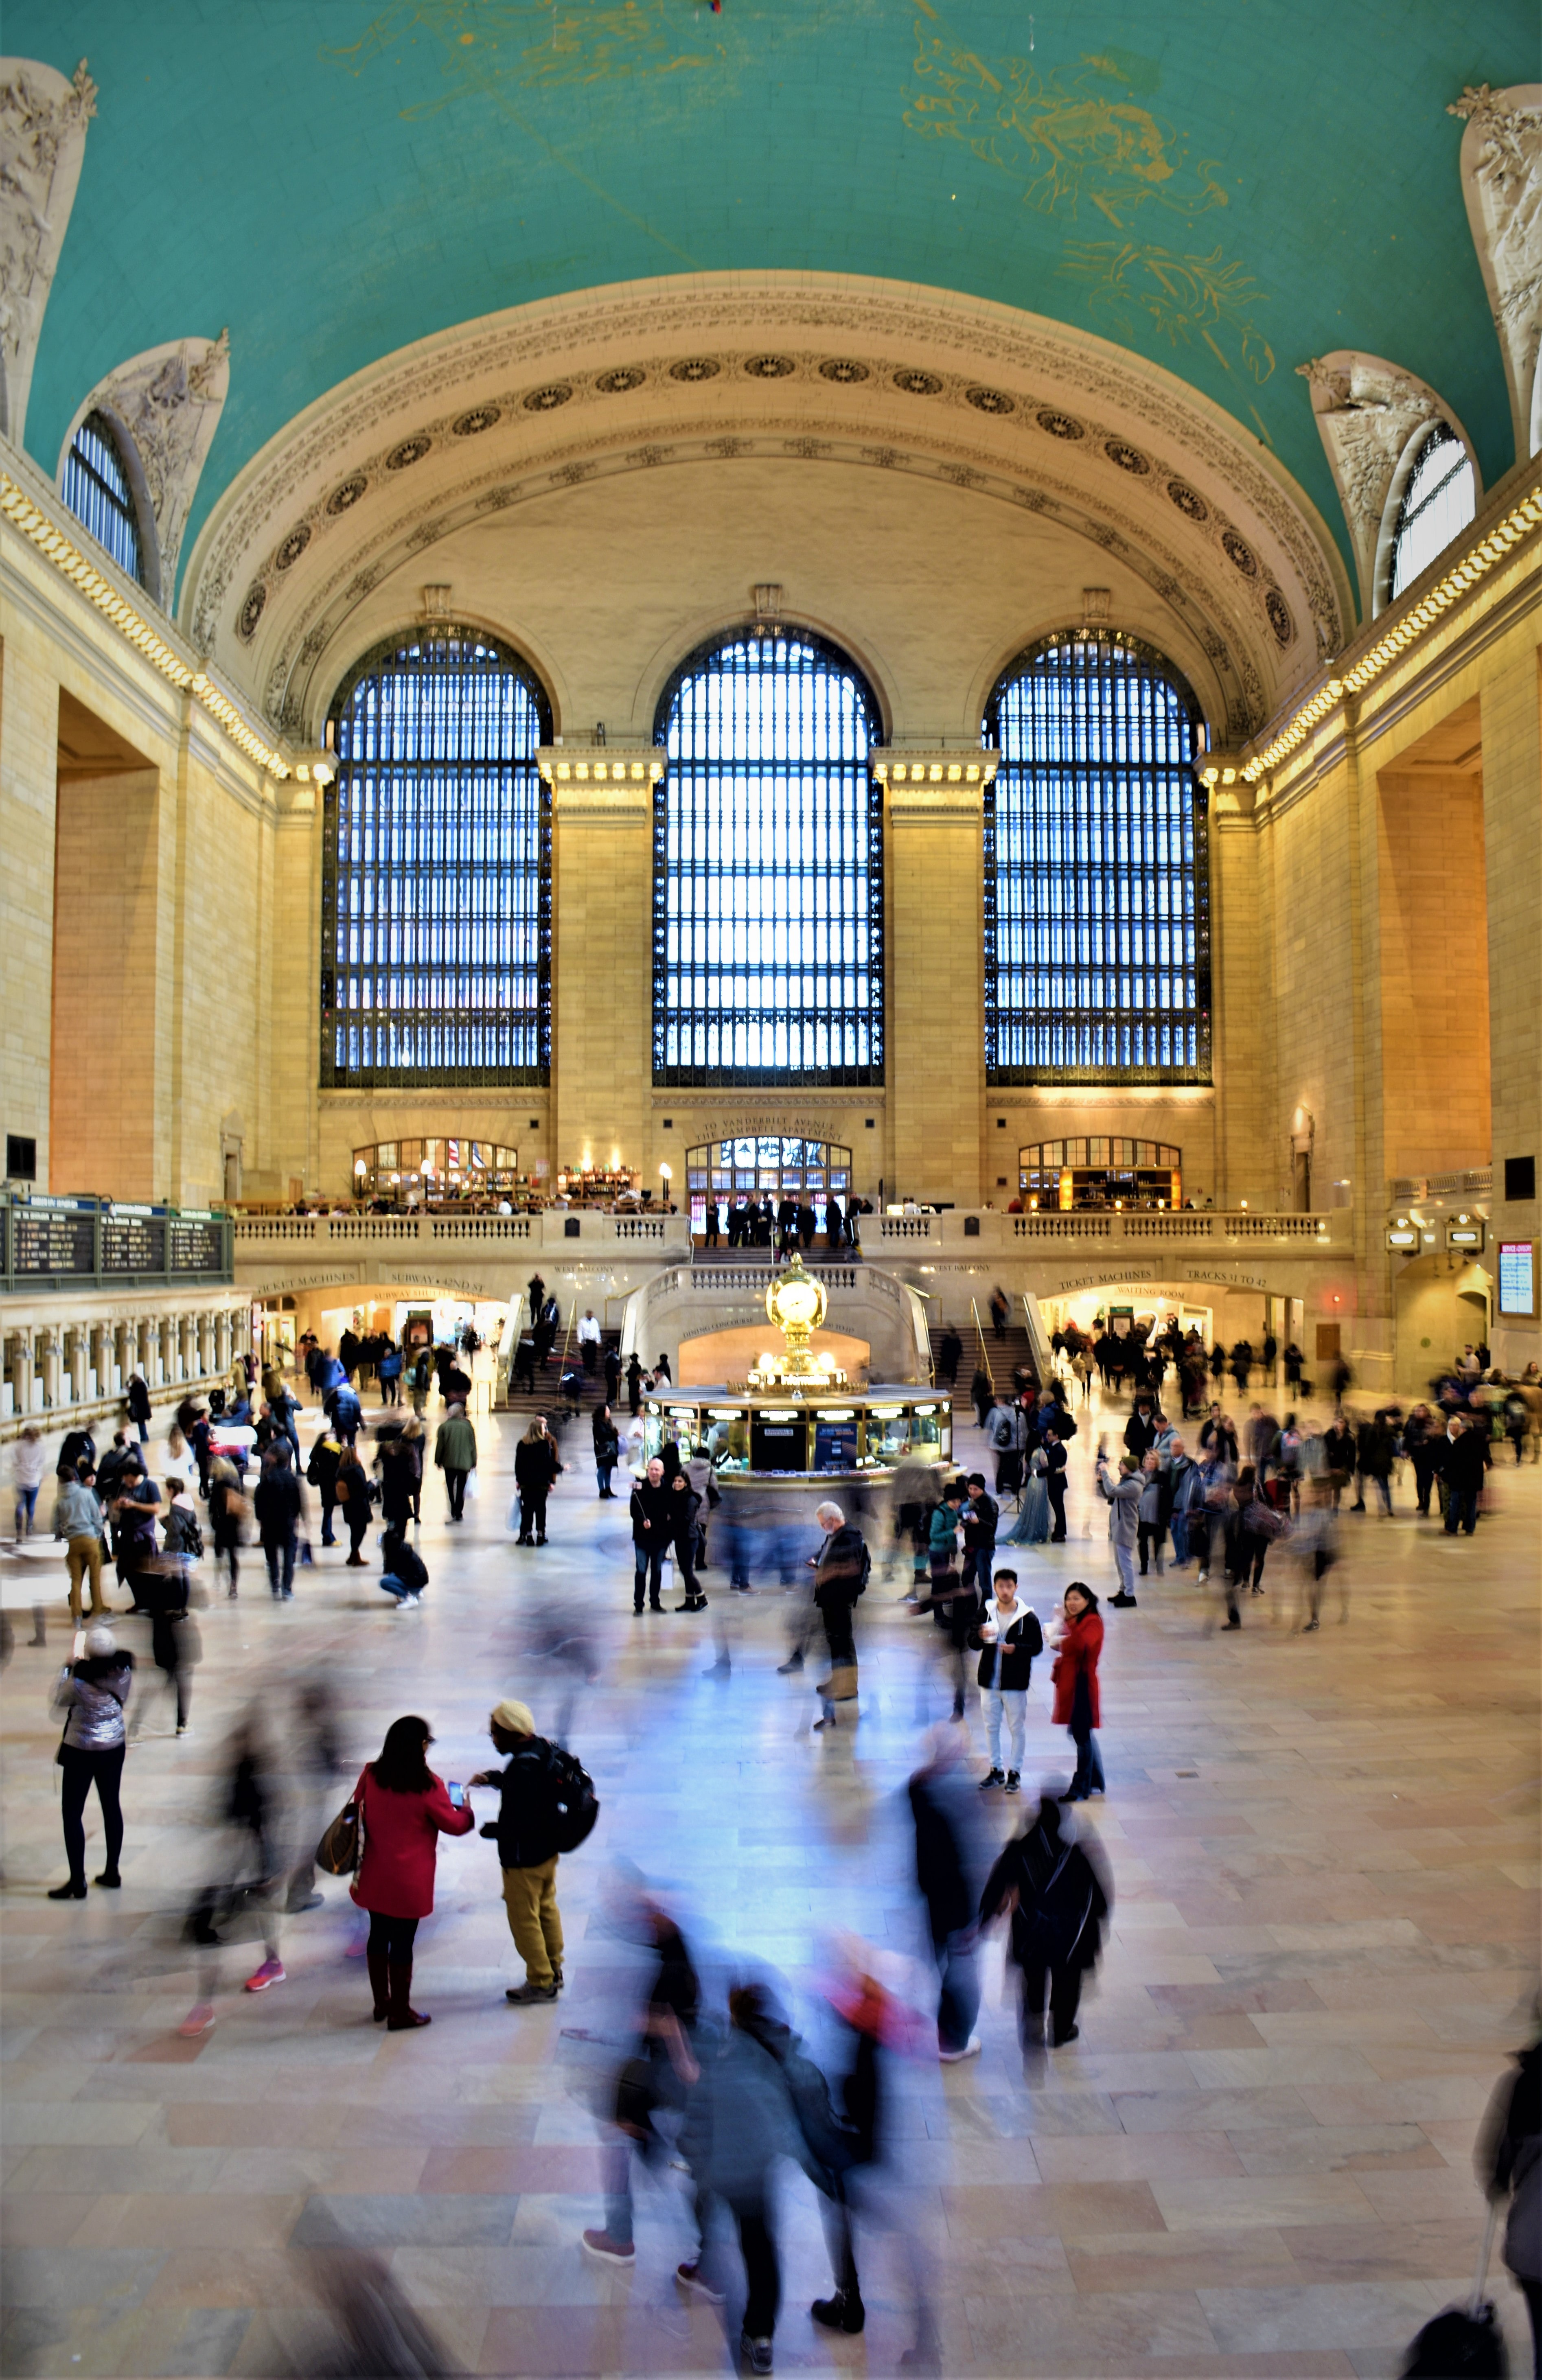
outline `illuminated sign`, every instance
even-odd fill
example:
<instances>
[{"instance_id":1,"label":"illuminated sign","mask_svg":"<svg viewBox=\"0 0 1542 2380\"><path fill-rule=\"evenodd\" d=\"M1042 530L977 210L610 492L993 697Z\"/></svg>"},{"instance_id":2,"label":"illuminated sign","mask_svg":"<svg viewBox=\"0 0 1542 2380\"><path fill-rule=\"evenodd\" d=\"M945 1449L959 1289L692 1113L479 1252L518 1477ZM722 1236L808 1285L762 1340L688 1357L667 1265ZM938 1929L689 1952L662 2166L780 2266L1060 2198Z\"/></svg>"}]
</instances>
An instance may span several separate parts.
<instances>
[{"instance_id":1,"label":"illuminated sign","mask_svg":"<svg viewBox=\"0 0 1542 2380\"><path fill-rule=\"evenodd\" d=\"M1501 1316L1534 1318L1536 1314L1536 1254L1535 1242L1500 1242L1499 1255L1499 1310Z\"/></svg>"}]
</instances>

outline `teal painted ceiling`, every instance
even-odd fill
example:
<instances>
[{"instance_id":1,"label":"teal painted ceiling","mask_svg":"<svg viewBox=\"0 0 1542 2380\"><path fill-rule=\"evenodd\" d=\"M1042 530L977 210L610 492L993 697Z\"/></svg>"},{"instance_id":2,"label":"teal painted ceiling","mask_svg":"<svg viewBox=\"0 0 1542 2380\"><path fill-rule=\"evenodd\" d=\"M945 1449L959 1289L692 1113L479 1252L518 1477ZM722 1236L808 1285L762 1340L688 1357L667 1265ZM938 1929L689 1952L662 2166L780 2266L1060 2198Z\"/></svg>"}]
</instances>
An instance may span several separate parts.
<instances>
[{"instance_id":1,"label":"teal painted ceiling","mask_svg":"<svg viewBox=\"0 0 1542 2380\"><path fill-rule=\"evenodd\" d=\"M1534 79L1538 47L1534 0L8 0L5 47L69 73L83 55L100 90L73 217L42 334L25 443L50 472L74 410L95 382L128 357L168 339L231 328L231 387L184 552L224 487L296 412L349 374L411 341L494 310L601 284L697 269L792 268L888 276L1002 301L1109 337L1179 373L1271 446L1343 536L1299 361L1346 346L1389 357L1429 382L1463 419L1489 481L1513 460L1503 377L1458 182L1461 126L1445 110L1466 84Z\"/></svg>"}]
</instances>

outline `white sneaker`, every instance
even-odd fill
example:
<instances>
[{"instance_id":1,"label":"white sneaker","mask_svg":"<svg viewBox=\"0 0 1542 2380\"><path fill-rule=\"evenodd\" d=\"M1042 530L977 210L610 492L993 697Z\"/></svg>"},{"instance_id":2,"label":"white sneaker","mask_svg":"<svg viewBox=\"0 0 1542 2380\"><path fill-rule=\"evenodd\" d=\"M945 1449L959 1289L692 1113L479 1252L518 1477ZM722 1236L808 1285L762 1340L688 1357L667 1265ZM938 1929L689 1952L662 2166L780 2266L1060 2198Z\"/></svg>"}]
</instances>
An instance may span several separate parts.
<instances>
[{"instance_id":1,"label":"white sneaker","mask_svg":"<svg viewBox=\"0 0 1542 2380\"><path fill-rule=\"evenodd\" d=\"M955 2049L939 2049L940 2063L962 2062L981 2053L981 2036L974 2035L965 2046Z\"/></svg>"}]
</instances>

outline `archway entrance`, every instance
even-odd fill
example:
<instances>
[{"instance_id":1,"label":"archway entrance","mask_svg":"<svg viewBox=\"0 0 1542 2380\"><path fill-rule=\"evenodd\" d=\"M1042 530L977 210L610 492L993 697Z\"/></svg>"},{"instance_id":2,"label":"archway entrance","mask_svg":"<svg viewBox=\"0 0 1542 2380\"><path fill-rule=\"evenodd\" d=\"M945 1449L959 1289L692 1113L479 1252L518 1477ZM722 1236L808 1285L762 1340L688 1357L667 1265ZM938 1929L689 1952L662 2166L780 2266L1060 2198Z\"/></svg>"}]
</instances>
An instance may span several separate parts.
<instances>
[{"instance_id":1,"label":"archway entrance","mask_svg":"<svg viewBox=\"0 0 1542 2380\"><path fill-rule=\"evenodd\" d=\"M773 1209L783 1196L812 1205L820 1235L826 1231L826 1200L832 1191L844 1206L850 1195L852 1155L850 1147L795 1136L759 1135L715 1141L687 1149L687 1187L693 1239L699 1245L705 1235L708 1201L716 1200L726 1237L728 1211L736 1202L753 1198L763 1207L769 1196Z\"/></svg>"}]
</instances>

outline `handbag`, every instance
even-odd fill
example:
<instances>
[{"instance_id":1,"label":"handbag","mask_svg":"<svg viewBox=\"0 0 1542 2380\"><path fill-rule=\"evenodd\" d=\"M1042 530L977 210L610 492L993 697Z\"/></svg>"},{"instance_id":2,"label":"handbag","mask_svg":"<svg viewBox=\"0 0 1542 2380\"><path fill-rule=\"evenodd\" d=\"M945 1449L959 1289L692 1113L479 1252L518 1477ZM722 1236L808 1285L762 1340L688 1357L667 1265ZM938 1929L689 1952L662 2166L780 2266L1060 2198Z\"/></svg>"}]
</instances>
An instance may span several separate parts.
<instances>
[{"instance_id":1,"label":"handbag","mask_svg":"<svg viewBox=\"0 0 1542 2380\"><path fill-rule=\"evenodd\" d=\"M328 1874L340 1876L356 1875L361 1865L364 1847L364 1828L362 1799L351 1797L326 1828L317 1848L315 1864Z\"/></svg>"}]
</instances>

